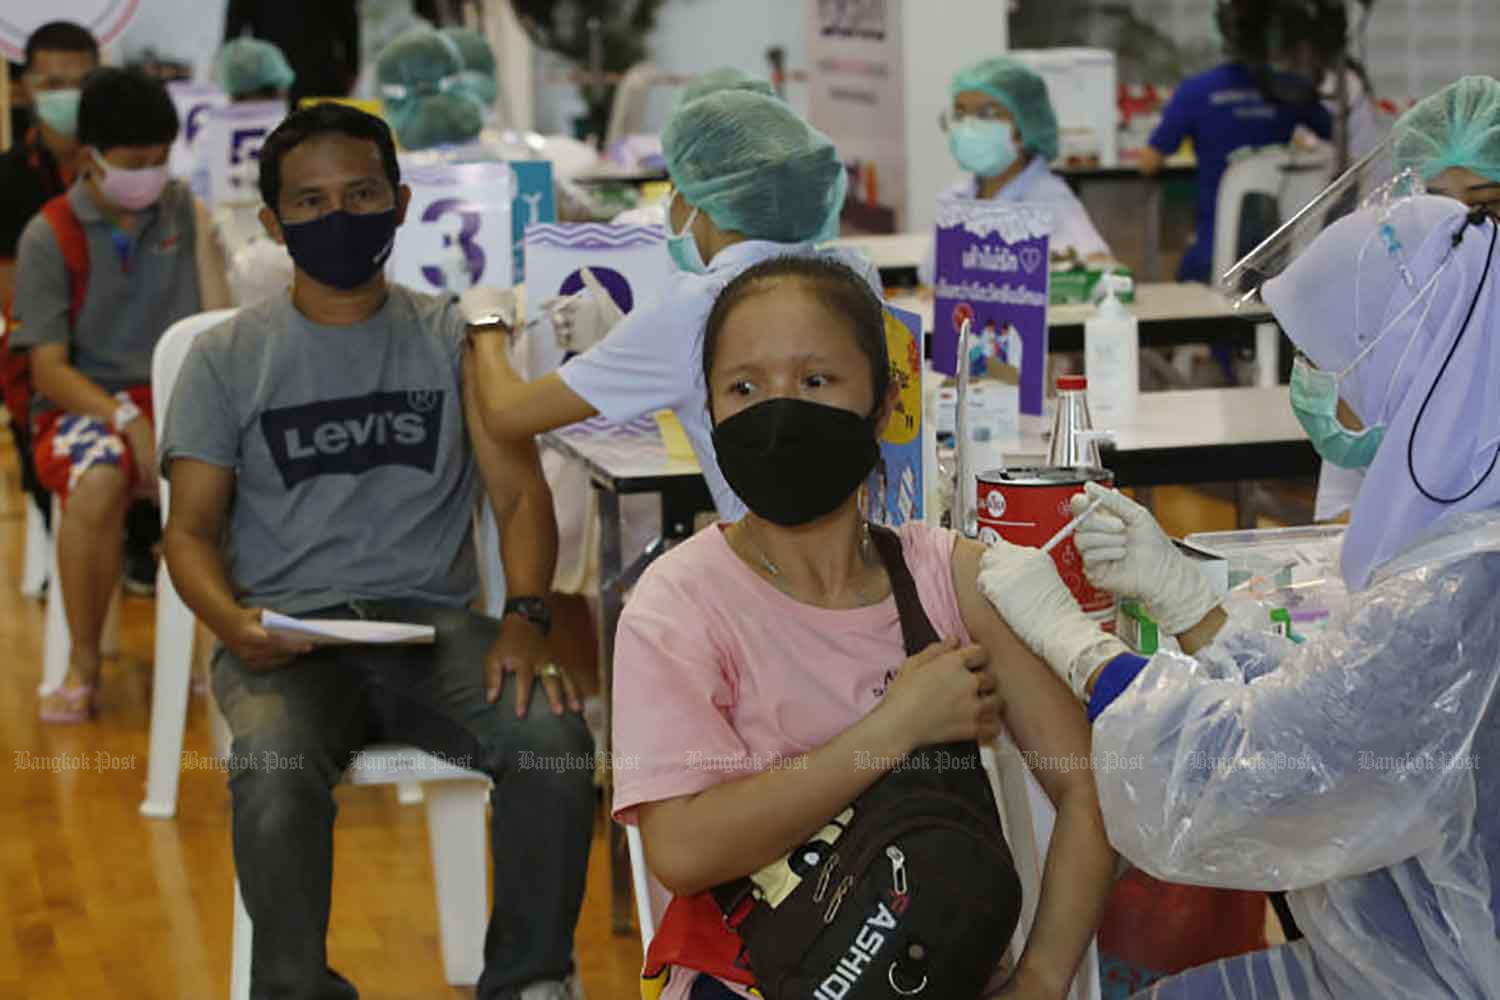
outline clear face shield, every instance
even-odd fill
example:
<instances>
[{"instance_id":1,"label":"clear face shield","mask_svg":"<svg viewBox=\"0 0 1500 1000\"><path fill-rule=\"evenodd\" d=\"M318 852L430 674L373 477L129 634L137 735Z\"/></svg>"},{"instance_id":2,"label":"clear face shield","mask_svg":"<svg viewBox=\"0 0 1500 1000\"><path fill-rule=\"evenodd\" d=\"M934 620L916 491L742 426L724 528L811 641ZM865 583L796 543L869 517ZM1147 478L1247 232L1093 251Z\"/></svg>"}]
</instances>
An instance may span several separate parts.
<instances>
[{"instance_id":1,"label":"clear face shield","mask_svg":"<svg viewBox=\"0 0 1500 1000\"><path fill-rule=\"evenodd\" d=\"M1392 211L1399 202L1424 192L1423 180L1412 170L1396 173L1391 154L1391 142L1387 140L1356 163L1295 212L1268 237L1216 279L1216 286L1237 308L1265 306L1259 292L1266 282L1287 270L1322 232L1347 215L1358 210L1375 207ZM1399 255L1401 249L1398 244L1387 248ZM1387 238L1395 240L1393 229Z\"/></svg>"}]
</instances>

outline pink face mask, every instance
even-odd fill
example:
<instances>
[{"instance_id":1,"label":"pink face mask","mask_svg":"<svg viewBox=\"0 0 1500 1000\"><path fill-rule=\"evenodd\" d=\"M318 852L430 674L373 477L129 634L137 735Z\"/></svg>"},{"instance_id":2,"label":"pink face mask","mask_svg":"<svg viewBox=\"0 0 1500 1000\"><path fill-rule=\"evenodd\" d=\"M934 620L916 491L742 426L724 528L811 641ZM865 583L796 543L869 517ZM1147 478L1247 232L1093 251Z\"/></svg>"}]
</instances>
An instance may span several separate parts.
<instances>
[{"instance_id":1,"label":"pink face mask","mask_svg":"<svg viewBox=\"0 0 1500 1000\"><path fill-rule=\"evenodd\" d=\"M111 166L94 150L92 154L95 163L103 174L96 179L100 192L111 202L128 211L142 211L157 201L169 179L168 169L166 165L136 169L129 169Z\"/></svg>"}]
</instances>

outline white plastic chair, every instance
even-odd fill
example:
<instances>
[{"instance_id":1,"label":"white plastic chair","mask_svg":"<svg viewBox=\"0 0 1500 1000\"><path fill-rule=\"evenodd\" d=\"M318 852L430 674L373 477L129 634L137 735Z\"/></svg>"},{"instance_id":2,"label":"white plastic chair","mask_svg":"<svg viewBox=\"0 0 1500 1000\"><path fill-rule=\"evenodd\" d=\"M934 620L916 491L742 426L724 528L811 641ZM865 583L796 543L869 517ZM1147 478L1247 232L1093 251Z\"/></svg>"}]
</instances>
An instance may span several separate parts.
<instances>
[{"instance_id":1,"label":"white plastic chair","mask_svg":"<svg viewBox=\"0 0 1500 1000\"><path fill-rule=\"evenodd\" d=\"M454 986L475 986L483 969L483 948L489 905L486 873L486 814L489 780L478 772L460 768L409 747L385 745L364 749L344 778L351 785L389 785L417 781L423 787L440 929L440 942L446 982ZM249 1000L253 929L236 877L235 883L230 1000Z\"/></svg>"},{"instance_id":2,"label":"white plastic chair","mask_svg":"<svg viewBox=\"0 0 1500 1000\"><path fill-rule=\"evenodd\" d=\"M154 668L146 795L139 812L150 818L171 818L175 813L191 673L194 632L194 618L175 589L168 572L159 571L157 581ZM173 324L157 343L152 360L152 390L158 436L158 444L179 369L196 336L230 319L237 310L222 309L190 316ZM159 495L162 524L166 524L170 499L167 480L159 479ZM216 749L221 753L227 750L227 739L215 709Z\"/></svg>"},{"instance_id":3,"label":"white plastic chair","mask_svg":"<svg viewBox=\"0 0 1500 1000\"><path fill-rule=\"evenodd\" d=\"M453 766L414 748L386 744L363 750L344 777L350 785L421 785L425 796L445 977L450 985L468 986L476 984L483 967L483 941L488 911L486 879L474 875L486 871L486 816L489 780L481 773ZM165 572L158 575L158 615L147 796L140 809L147 816L165 818L175 814L192 658L193 619ZM232 317L236 310L220 310L186 318L173 325L159 341L153 359L152 379L154 404L164 417L180 367L195 337ZM253 930L236 879L231 977L231 1000L249 1000ZM479 538L487 524L496 553L480 559L488 609L503 606L504 588L493 516L479 519ZM167 481L161 481L161 511L165 519L171 500ZM221 726L216 742L221 753L227 749L227 734Z\"/></svg>"},{"instance_id":4,"label":"white plastic chair","mask_svg":"<svg viewBox=\"0 0 1500 1000\"><path fill-rule=\"evenodd\" d=\"M614 144L628 136L644 132L646 112L651 92L659 73L653 64L643 62L634 65L626 72L615 90L603 148L607 151L613 148Z\"/></svg>"},{"instance_id":5,"label":"white plastic chair","mask_svg":"<svg viewBox=\"0 0 1500 1000\"><path fill-rule=\"evenodd\" d=\"M1056 812L1012 743L998 743L992 748L983 748L981 755L1001 813L1002 822L1023 889L1021 915L1006 959L1009 966L1014 967L1034 923L1047 851ZM643 954L648 948L672 894L648 870L639 828L632 824L626 830ZM1068 1000L1099 1000L1101 993L1096 942L1091 942L1068 995Z\"/></svg>"},{"instance_id":6,"label":"white plastic chair","mask_svg":"<svg viewBox=\"0 0 1500 1000\"><path fill-rule=\"evenodd\" d=\"M1294 151L1287 147L1271 147L1234 160L1225 171L1218 191L1211 276L1215 283L1246 252L1283 222L1291 218L1325 188L1331 179L1331 161L1323 153ZM1257 385L1275 385L1279 378L1280 332L1275 322L1256 324ZM1277 216L1250 246L1241 246L1241 226L1247 202L1258 195L1274 199Z\"/></svg>"},{"instance_id":7,"label":"white plastic chair","mask_svg":"<svg viewBox=\"0 0 1500 1000\"><path fill-rule=\"evenodd\" d=\"M139 812L150 818L170 818L175 815L191 674L194 619L174 588L168 572L158 573L155 664L146 793ZM202 313L176 322L163 336L154 350L152 372L153 401L162 426L178 372L196 336L230 319L238 310L227 309ZM503 567L499 550L499 533L487 502L476 515L476 540L480 556L480 571L486 613L497 617L503 608L505 596ZM215 730L214 744L220 754L228 751L228 734L210 698ZM400 799L407 804L421 801L419 783L400 781ZM169 483L164 479L159 482L161 514L165 525L170 503Z\"/></svg>"},{"instance_id":8,"label":"white plastic chair","mask_svg":"<svg viewBox=\"0 0 1500 1000\"><path fill-rule=\"evenodd\" d=\"M34 599L43 597L50 576L50 533L44 521L42 511L29 494L25 498L25 536L22 579L20 589L23 595Z\"/></svg>"}]
</instances>

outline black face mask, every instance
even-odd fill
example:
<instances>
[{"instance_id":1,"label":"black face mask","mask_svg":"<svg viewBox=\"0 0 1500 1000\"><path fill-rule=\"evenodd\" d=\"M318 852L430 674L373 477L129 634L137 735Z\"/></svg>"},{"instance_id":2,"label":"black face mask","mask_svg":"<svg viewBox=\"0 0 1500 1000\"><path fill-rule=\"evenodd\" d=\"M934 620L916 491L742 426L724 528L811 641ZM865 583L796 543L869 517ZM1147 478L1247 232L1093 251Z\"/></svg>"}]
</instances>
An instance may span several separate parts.
<instances>
[{"instance_id":1,"label":"black face mask","mask_svg":"<svg viewBox=\"0 0 1500 1000\"><path fill-rule=\"evenodd\" d=\"M289 254L298 268L319 283L341 290L351 290L369 281L384 264L391 253L396 226L396 210L356 215L339 209L308 222L281 225Z\"/></svg>"},{"instance_id":2,"label":"black face mask","mask_svg":"<svg viewBox=\"0 0 1500 1000\"><path fill-rule=\"evenodd\" d=\"M875 416L864 417L844 409L792 398L778 398L759 403L719 423L712 434L719 466L730 486L755 514L775 524L789 527L804 524L833 512L867 478L879 458Z\"/></svg>"}]
</instances>

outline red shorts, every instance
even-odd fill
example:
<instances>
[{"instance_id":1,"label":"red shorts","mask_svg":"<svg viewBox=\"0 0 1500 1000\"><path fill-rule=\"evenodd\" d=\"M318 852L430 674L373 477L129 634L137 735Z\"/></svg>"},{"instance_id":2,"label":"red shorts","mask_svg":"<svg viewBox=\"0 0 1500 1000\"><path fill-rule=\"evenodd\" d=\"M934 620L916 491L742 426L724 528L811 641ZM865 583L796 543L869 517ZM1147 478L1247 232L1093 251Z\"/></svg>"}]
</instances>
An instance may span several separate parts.
<instances>
[{"instance_id":1,"label":"red shorts","mask_svg":"<svg viewBox=\"0 0 1500 1000\"><path fill-rule=\"evenodd\" d=\"M38 416L33 451L38 478L43 487L65 503L69 493L84 473L97 466L114 466L124 469L130 489L136 486L135 463L127 441L108 423L89 416L51 411ZM141 385L114 394L122 403L129 400L139 407L146 419L154 421L150 387Z\"/></svg>"}]
</instances>

